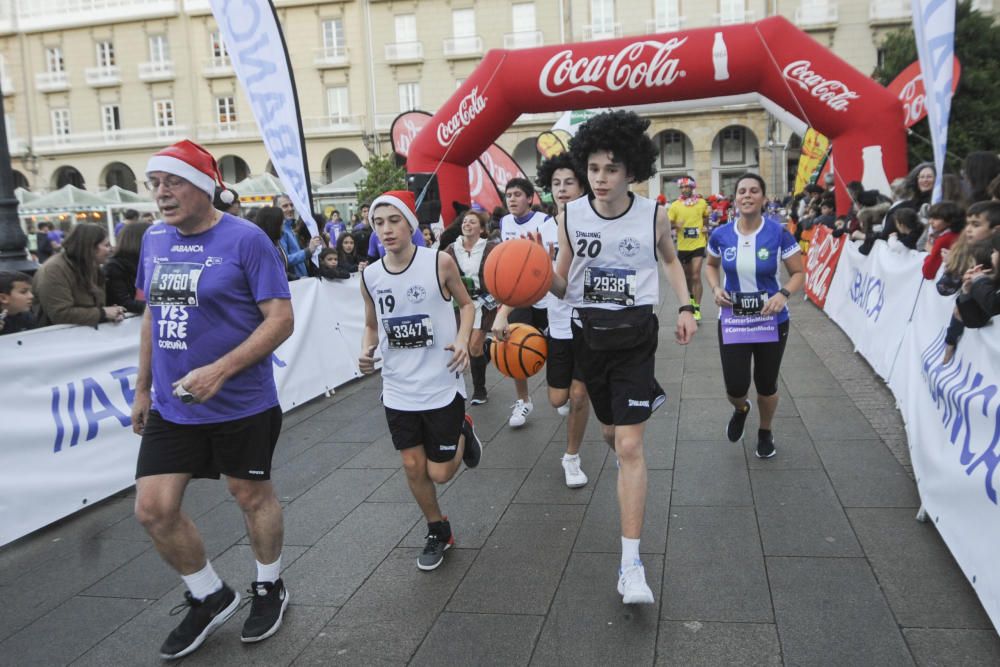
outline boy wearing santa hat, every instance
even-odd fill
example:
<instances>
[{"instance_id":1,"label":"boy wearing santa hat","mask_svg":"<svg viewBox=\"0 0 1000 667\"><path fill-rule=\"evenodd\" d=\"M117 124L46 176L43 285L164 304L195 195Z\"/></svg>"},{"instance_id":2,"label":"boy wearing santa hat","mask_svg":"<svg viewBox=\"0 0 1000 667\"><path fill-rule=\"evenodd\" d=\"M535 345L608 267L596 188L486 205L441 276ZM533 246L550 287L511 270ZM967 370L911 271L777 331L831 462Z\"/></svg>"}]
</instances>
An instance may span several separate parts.
<instances>
[{"instance_id":1,"label":"boy wearing santa hat","mask_svg":"<svg viewBox=\"0 0 1000 667\"><path fill-rule=\"evenodd\" d=\"M435 485L451 481L463 460L470 469L478 465L483 449L465 409L465 386L462 372L469 364L468 344L476 310L464 286L455 260L443 252L414 245L412 238L418 227L414 194L407 191L390 191L374 199L369 210L371 225L386 253L382 259L367 266L362 275L362 293L365 305L365 323L359 367L364 374L374 373L376 363L382 360L383 403L394 447L400 452L411 492L426 519L428 527L425 546L416 563L421 571L432 571L443 562L445 551L455 543L450 523L439 507ZM460 324L456 325L453 300L459 304Z\"/></svg>"}]
</instances>

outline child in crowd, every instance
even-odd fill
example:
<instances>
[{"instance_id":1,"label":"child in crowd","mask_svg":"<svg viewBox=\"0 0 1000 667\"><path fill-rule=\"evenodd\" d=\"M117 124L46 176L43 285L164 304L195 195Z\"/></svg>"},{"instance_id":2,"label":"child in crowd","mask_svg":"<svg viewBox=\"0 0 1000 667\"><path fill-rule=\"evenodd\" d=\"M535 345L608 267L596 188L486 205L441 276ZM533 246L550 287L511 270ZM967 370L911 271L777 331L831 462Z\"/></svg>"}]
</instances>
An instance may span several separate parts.
<instances>
[{"instance_id":1,"label":"child in crowd","mask_svg":"<svg viewBox=\"0 0 1000 667\"><path fill-rule=\"evenodd\" d=\"M339 267L338 251L334 248L326 247L321 250L319 257L318 277L329 280L350 278L351 272Z\"/></svg>"},{"instance_id":2,"label":"child in crowd","mask_svg":"<svg viewBox=\"0 0 1000 667\"><path fill-rule=\"evenodd\" d=\"M953 202L943 201L931 206L928 211L928 223L931 229L925 248L928 253L923 265L923 275L926 280L934 280L944 259L943 251L950 248L957 241L965 223L965 213L962 208Z\"/></svg>"},{"instance_id":3,"label":"child in crowd","mask_svg":"<svg viewBox=\"0 0 1000 667\"><path fill-rule=\"evenodd\" d=\"M924 231L924 227L919 221L916 211L909 209L899 209L894 216L895 232L890 233L888 241L890 249L900 252L904 249L916 250L918 242Z\"/></svg>"},{"instance_id":4,"label":"child in crowd","mask_svg":"<svg viewBox=\"0 0 1000 667\"><path fill-rule=\"evenodd\" d=\"M32 279L26 273L3 271L0 274L0 335L15 333L33 328L37 325L30 311L33 303L33 295L31 287Z\"/></svg>"},{"instance_id":5,"label":"child in crowd","mask_svg":"<svg viewBox=\"0 0 1000 667\"><path fill-rule=\"evenodd\" d=\"M357 233L345 233L338 237L336 244L336 248L339 268L352 273L362 270L367 263L358 253Z\"/></svg>"},{"instance_id":6,"label":"child in crowd","mask_svg":"<svg viewBox=\"0 0 1000 667\"><path fill-rule=\"evenodd\" d=\"M957 302L957 308L964 325L971 328L979 328L988 325L992 317L1000 313L1000 234L993 234L990 238L991 253L989 263L986 263L984 258L977 258L978 263L965 274L961 293Z\"/></svg>"}]
</instances>

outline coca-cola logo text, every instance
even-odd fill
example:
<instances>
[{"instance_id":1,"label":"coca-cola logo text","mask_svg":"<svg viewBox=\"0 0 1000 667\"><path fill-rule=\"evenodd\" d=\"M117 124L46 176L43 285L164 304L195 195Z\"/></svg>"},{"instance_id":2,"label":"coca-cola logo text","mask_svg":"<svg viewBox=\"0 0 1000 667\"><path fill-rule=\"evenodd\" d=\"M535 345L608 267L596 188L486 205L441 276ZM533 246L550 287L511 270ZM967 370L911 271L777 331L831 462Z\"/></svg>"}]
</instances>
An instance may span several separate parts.
<instances>
[{"instance_id":1,"label":"coca-cola logo text","mask_svg":"<svg viewBox=\"0 0 1000 667\"><path fill-rule=\"evenodd\" d=\"M493 156L489 150L481 155L479 159L483 166L494 182L501 190L505 189L507 183L513 178L513 174L503 165L494 160Z\"/></svg>"},{"instance_id":2,"label":"coca-cola logo text","mask_svg":"<svg viewBox=\"0 0 1000 667\"><path fill-rule=\"evenodd\" d=\"M925 88L923 82L923 75L921 74L906 84L903 88L899 95L899 99L903 103L904 111L904 122L906 127L910 127L923 118L926 112L925 105L926 101Z\"/></svg>"},{"instance_id":3,"label":"coca-cola logo text","mask_svg":"<svg viewBox=\"0 0 1000 667\"><path fill-rule=\"evenodd\" d=\"M408 154L410 146L423 126L417 126L412 119L406 118L403 122L403 129L399 131L398 138L398 144L396 148L397 152L404 156Z\"/></svg>"},{"instance_id":4,"label":"coca-cola logo text","mask_svg":"<svg viewBox=\"0 0 1000 667\"><path fill-rule=\"evenodd\" d=\"M674 38L665 41L645 40L627 45L616 54L574 58L574 52L570 50L561 51L550 58L541 71L539 82L541 92L548 97L555 97L574 92L615 92L626 88L631 90L669 86L687 73L679 68L679 59L671 57L673 51L684 44L688 38Z\"/></svg>"},{"instance_id":5,"label":"coca-cola logo text","mask_svg":"<svg viewBox=\"0 0 1000 667\"><path fill-rule=\"evenodd\" d=\"M462 99L456 112L447 122L438 124L436 135L439 143L443 148L449 146L457 137L486 107L487 99L478 93L478 87L475 87L467 96Z\"/></svg>"},{"instance_id":6,"label":"coca-cola logo text","mask_svg":"<svg viewBox=\"0 0 1000 667\"><path fill-rule=\"evenodd\" d=\"M827 79L813 70L811 61L805 60L800 60L788 64L783 71L784 77L823 102L833 110L841 112L847 111L851 100L860 98L859 94L849 89L847 85L839 80Z\"/></svg>"}]
</instances>

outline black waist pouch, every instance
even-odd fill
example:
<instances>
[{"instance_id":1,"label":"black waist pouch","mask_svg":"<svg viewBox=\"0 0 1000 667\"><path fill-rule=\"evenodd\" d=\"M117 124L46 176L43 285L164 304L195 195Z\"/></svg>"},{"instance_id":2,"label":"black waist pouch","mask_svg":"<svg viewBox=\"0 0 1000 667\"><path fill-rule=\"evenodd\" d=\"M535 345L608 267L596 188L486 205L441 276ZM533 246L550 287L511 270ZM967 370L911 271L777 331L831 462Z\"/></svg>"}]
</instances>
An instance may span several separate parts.
<instances>
[{"instance_id":1,"label":"black waist pouch","mask_svg":"<svg viewBox=\"0 0 1000 667\"><path fill-rule=\"evenodd\" d=\"M611 310L596 308L577 308L576 312L580 321L584 340L589 348L596 351L621 350L635 348L647 340L650 335L656 335L655 331L658 325L652 306L640 306L618 310Z\"/></svg>"}]
</instances>

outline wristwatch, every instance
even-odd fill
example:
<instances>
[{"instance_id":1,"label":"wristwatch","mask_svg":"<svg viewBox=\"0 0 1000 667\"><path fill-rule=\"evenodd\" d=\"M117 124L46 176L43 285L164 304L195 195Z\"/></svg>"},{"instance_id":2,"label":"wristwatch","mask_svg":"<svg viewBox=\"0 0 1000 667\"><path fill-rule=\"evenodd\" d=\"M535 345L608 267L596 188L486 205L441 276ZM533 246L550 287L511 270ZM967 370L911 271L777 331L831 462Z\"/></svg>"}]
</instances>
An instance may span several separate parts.
<instances>
[{"instance_id":1,"label":"wristwatch","mask_svg":"<svg viewBox=\"0 0 1000 667\"><path fill-rule=\"evenodd\" d=\"M790 292L786 289L782 287L778 291L778 292L786 297L786 299L791 297L789 296L791 296Z\"/></svg>"}]
</instances>

